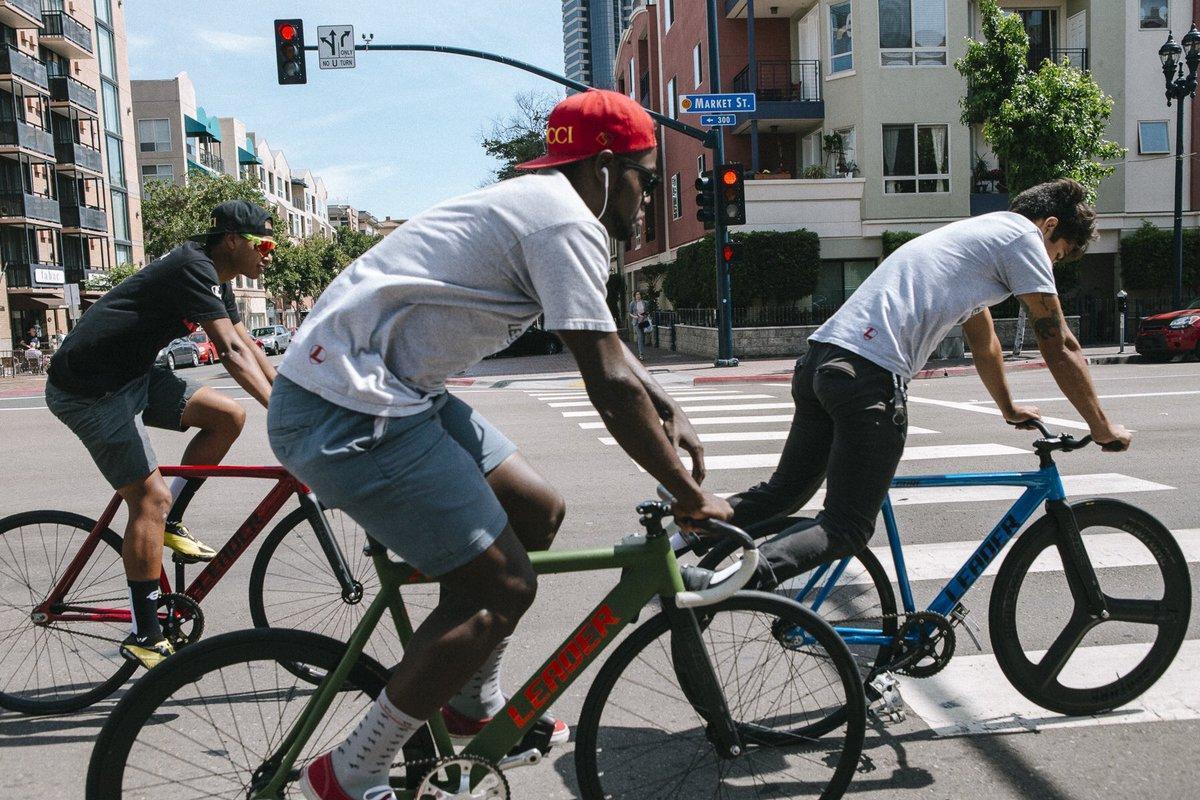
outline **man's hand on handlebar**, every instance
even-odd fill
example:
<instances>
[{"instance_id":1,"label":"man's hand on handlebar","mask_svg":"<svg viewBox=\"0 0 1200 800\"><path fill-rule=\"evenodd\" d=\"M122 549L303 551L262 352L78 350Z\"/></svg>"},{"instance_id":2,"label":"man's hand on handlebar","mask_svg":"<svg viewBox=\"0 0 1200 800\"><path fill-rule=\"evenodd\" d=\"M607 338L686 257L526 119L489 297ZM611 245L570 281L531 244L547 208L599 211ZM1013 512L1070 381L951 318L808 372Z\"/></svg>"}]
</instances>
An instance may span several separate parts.
<instances>
[{"instance_id":1,"label":"man's hand on handlebar","mask_svg":"<svg viewBox=\"0 0 1200 800\"><path fill-rule=\"evenodd\" d=\"M1127 450L1131 444L1132 435L1124 426L1112 423L1106 423L1100 426L1092 426L1091 433L1093 440L1105 450L1112 452L1119 452Z\"/></svg>"},{"instance_id":2,"label":"man's hand on handlebar","mask_svg":"<svg viewBox=\"0 0 1200 800\"><path fill-rule=\"evenodd\" d=\"M1035 430L1037 427L1031 424L1031 420L1040 420L1041 416L1040 409L1035 406L1014 405L1004 413L1004 417L1007 422L1021 430Z\"/></svg>"},{"instance_id":3,"label":"man's hand on handlebar","mask_svg":"<svg viewBox=\"0 0 1200 800\"><path fill-rule=\"evenodd\" d=\"M677 524L684 530L695 530L688 524L689 520L696 520L715 519L728 522L733 516L733 509L725 500L707 492L701 491L693 497L687 499L676 498L672 505L672 511Z\"/></svg>"}]
</instances>

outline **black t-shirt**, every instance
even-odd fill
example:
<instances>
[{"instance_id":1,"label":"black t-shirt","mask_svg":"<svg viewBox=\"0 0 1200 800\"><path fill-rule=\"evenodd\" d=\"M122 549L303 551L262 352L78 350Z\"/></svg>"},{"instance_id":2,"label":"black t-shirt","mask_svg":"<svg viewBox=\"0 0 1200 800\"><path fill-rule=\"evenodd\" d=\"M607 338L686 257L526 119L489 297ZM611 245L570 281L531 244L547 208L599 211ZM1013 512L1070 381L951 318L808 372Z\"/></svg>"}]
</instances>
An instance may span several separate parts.
<instances>
[{"instance_id":1,"label":"black t-shirt","mask_svg":"<svg viewBox=\"0 0 1200 800\"><path fill-rule=\"evenodd\" d=\"M227 317L234 324L241 322L230 283L220 283L215 265L199 245L189 241L137 272L106 293L85 313L54 355L49 368L49 381L61 390L89 396L98 396L117 389L151 370L159 350L174 339L188 335L202 322Z\"/></svg>"}]
</instances>

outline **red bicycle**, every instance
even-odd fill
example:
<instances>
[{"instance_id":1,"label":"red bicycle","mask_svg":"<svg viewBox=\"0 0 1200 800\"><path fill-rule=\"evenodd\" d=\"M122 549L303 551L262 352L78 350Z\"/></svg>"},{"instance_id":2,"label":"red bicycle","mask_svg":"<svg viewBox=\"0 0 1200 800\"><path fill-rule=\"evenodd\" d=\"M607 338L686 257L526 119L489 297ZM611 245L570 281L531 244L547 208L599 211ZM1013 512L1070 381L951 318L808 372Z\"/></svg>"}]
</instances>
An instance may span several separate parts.
<instances>
[{"instance_id":1,"label":"red bicycle","mask_svg":"<svg viewBox=\"0 0 1200 800\"><path fill-rule=\"evenodd\" d=\"M20 513L0 520L0 707L29 715L76 711L107 697L127 680L138 667L117 652L130 627L127 587L121 556L122 538L109 527L123 501L115 494L98 520L63 511L42 510ZM353 630L378 587L365 533L347 515L323 507L311 492L280 466L161 466L163 476L268 479L275 483L217 554L188 584L184 564L174 559L174 589L165 568L161 578L160 621L176 649L199 639L205 623L200 603L294 494L300 503L270 531L254 560L249 581L249 612L255 627L301 628L342 640ZM373 643L374 656L383 663L398 663L401 648L395 636Z\"/></svg>"}]
</instances>

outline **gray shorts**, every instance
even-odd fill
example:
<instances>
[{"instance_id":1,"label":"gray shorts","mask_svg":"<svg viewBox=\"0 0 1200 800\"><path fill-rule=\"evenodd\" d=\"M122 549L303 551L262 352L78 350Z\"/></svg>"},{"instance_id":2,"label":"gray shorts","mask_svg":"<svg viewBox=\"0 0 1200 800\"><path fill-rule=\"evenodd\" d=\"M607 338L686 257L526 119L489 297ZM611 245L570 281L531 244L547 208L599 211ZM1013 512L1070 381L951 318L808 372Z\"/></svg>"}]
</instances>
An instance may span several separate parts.
<instances>
[{"instance_id":1,"label":"gray shorts","mask_svg":"<svg viewBox=\"0 0 1200 800\"><path fill-rule=\"evenodd\" d=\"M133 380L118 390L94 397L67 392L47 383L45 393L47 406L83 443L105 478L114 489L143 480L157 468L158 464L144 426L180 431L188 429L181 420L185 405L202 385L188 380L165 368L154 367L149 373Z\"/></svg>"},{"instance_id":2,"label":"gray shorts","mask_svg":"<svg viewBox=\"0 0 1200 800\"><path fill-rule=\"evenodd\" d=\"M490 547L507 526L507 516L484 477L517 450L516 446L465 402L448 394L439 396L431 409L405 417L377 417L345 409L278 375L274 384L268 412L268 430L271 447L283 466L312 489L325 505L342 509L372 537L425 574L435 578L470 562Z\"/></svg>"}]
</instances>

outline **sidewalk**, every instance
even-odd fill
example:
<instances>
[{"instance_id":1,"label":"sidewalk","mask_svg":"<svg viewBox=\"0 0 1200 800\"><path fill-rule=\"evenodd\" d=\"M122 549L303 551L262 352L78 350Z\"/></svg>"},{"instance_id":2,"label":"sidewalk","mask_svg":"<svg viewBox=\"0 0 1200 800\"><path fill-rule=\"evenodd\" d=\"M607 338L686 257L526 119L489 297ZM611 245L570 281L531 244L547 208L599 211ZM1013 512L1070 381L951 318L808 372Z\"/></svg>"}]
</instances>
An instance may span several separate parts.
<instances>
[{"instance_id":1,"label":"sidewalk","mask_svg":"<svg viewBox=\"0 0 1200 800\"><path fill-rule=\"evenodd\" d=\"M21 375L13 378L5 377L0 379L0 398L24 397L29 396L39 396L44 394L46 375Z\"/></svg>"}]
</instances>

